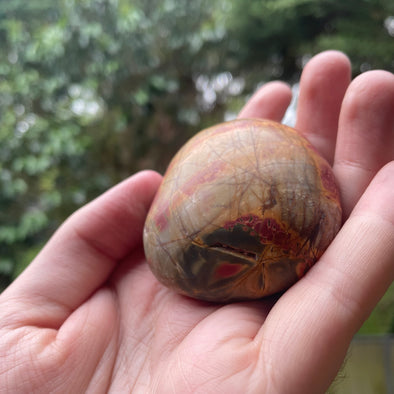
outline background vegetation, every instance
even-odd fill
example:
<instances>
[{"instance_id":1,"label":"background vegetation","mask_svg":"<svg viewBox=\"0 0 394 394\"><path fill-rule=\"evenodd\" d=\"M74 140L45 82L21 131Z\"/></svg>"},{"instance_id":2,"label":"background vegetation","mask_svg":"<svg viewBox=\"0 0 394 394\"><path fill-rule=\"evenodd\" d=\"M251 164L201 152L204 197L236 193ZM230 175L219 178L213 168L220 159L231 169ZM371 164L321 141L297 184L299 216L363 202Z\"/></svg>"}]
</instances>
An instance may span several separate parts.
<instances>
[{"instance_id":1,"label":"background vegetation","mask_svg":"<svg viewBox=\"0 0 394 394\"><path fill-rule=\"evenodd\" d=\"M331 48L345 51L352 60L354 76L373 67L393 71L394 3L388 0L192 0L0 0L0 291L23 270L58 226L70 213L114 184L140 169L151 168L163 172L169 160L184 141L201 128L232 117L259 84L274 79L296 83L305 62L315 53ZM394 332L394 292L392 287L364 328L363 332Z\"/></svg>"}]
</instances>

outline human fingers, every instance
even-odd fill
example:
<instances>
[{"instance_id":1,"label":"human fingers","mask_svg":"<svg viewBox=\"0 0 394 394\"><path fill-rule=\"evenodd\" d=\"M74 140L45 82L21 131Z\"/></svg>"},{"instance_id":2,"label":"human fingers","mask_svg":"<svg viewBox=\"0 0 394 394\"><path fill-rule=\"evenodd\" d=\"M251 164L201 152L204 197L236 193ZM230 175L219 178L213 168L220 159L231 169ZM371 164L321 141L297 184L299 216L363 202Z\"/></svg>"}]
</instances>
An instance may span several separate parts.
<instances>
[{"instance_id":1,"label":"human fingers","mask_svg":"<svg viewBox=\"0 0 394 394\"><path fill-rule=\"evenodd\" d=\"M8 308L0 308L0 314L6 316L14 322L45 327L58 328L68 316L100 286L105 282L119 260L127 255L142 242L142 231L146 215L161 178L159 174L152 171L145 171L135 175L118 185L71 216L59 229L33 262L1 296L0 301Z\"/></svg>"},{"instance_id":2,"label":"human fingers","mask_svg":"<svg viewBox=\"0 0 394 394\"><path fill-rule=\"evenodd\" d=\"M276 367L270 369L274 386L273 392L292 392L293 387L297 387L297 392L324 392L334 378L342 363L352 338L393 281L394 277L394 183L394 161L385 166L375 177L333 242L322 257L310 271L281 297L269 315L257 338L263 347L260 357L260 363Z\"/></svg>"},{"instance_id":3,"label":"human fingers","mask_svg":"<svg viewBox=\"0 0 394 394\"><path fill-rule=\"evenodd\" d=\"M388 162L394 159L394 75L385 71L371 71L360 75L351 84L345 96L340 117L334 165L334 171L341 188L344 217L347 217L377 171Z\"/></svg>"},{"instance_id":4,"label":"human fingers","mask_svg":"<svg viewBox=\"0 0 394 394\"><path fill-rule=\"evenodd\" d=\"M290 103L292 94L289 86L283 82L275 81L266 84L256 91L254 95L252 96L239 113L238 118L265 118L274 120L279 122L283 117L286 110Z\"/></svg>"},{"instance_id":5,"label":"human fingers","mask_svg":"<svg viewBox=\"0 0 394 394\"><path fill-rule=\"evenodd\" d=\"M343 53L336 51L325 51L314 57L308 62L303 71L300 82L300 92L298 102L296 127L315 147L331 164L333 162L338 122L342 100L351 78L351 68L349 60Z\"/></svg>"}]
</instances>

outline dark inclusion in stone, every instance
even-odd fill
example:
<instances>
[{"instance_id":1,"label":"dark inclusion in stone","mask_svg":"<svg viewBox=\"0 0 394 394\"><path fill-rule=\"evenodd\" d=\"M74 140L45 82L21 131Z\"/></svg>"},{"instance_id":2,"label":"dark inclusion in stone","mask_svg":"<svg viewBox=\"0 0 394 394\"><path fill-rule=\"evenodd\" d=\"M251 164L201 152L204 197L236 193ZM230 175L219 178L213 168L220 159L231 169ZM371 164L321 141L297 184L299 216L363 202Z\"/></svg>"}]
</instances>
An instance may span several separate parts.
<instances>
[{"instance_id":1,"label":"dark inclusion in stone","mask_svg":"<svg viewBox=\"0 0 394 394\"><path fill-rule=\"evenodd\" d=\"M254 267L265 246L260 241L258 235L252 236L249 230L245 231L245 226L237 225L230 229L219 228L213 232L202 237L203 244L192 243L186 248L181 260L190 262L183 266L184 272L184 279L188 282L187 289L192 284L201 288L218 287L225 284L227 278L233 278L241 275L250 268ZM184 286L181 280L178 285Z\"/></svg>"}]
</instances>

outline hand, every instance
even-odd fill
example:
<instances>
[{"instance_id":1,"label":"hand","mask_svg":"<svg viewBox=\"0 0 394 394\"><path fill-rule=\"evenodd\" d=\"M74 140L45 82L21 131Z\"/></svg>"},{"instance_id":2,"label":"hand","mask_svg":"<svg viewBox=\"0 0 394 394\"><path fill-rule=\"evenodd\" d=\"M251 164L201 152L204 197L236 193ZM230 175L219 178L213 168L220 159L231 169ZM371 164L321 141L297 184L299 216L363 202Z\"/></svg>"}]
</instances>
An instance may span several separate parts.
<instances>
[{"instance_id":1,"label":"hand","mask_svg":"<svg viewBox=\"0 0 394 394\"><path fill-rule=\"evenodd\" d=\"M83 208L68 219L33 262L0 297L0 391L19 393L93 392L180 393L324 393L340 367L351 339L393 280L394 276L394 134L394 76L388 72L372 71L359 76L350 84L350 66L346 56L336 52L327 52L314 57L305 68L301 81L297 126L332 164L340 185L343 200L345 224L320 261L297 283L280 297L220 306L196 301L173 293L158 283L145 264L141 243L143 222L161 177L153 172L142 172L130 178ZM264 86L254 95L241 112L242 117L268 117L280 121L290 100L290 89L284 84L275 81Z\"/></svg>"}]
</instances>

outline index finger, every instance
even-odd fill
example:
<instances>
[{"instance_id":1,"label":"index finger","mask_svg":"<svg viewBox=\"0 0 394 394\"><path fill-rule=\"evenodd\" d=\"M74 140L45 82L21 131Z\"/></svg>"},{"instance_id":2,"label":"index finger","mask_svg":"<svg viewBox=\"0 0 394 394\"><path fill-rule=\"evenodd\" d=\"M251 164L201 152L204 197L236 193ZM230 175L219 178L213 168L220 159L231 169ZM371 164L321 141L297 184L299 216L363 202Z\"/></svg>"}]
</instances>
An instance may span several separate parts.
<instances>
[{"instance_id":1,"label":"index finger","mask_svg":"<svg viewBox=\"0 0 394 394\"><path fill-rule=\"evenodd\" d=\"M241 110L237 118L266 118L277 121L279 122L284 115L286 110L290 103L292 94L289 86L282 82L278 81L274 81L265 84L259 89L252 96Z\"/></svg>"}]
</instances>

